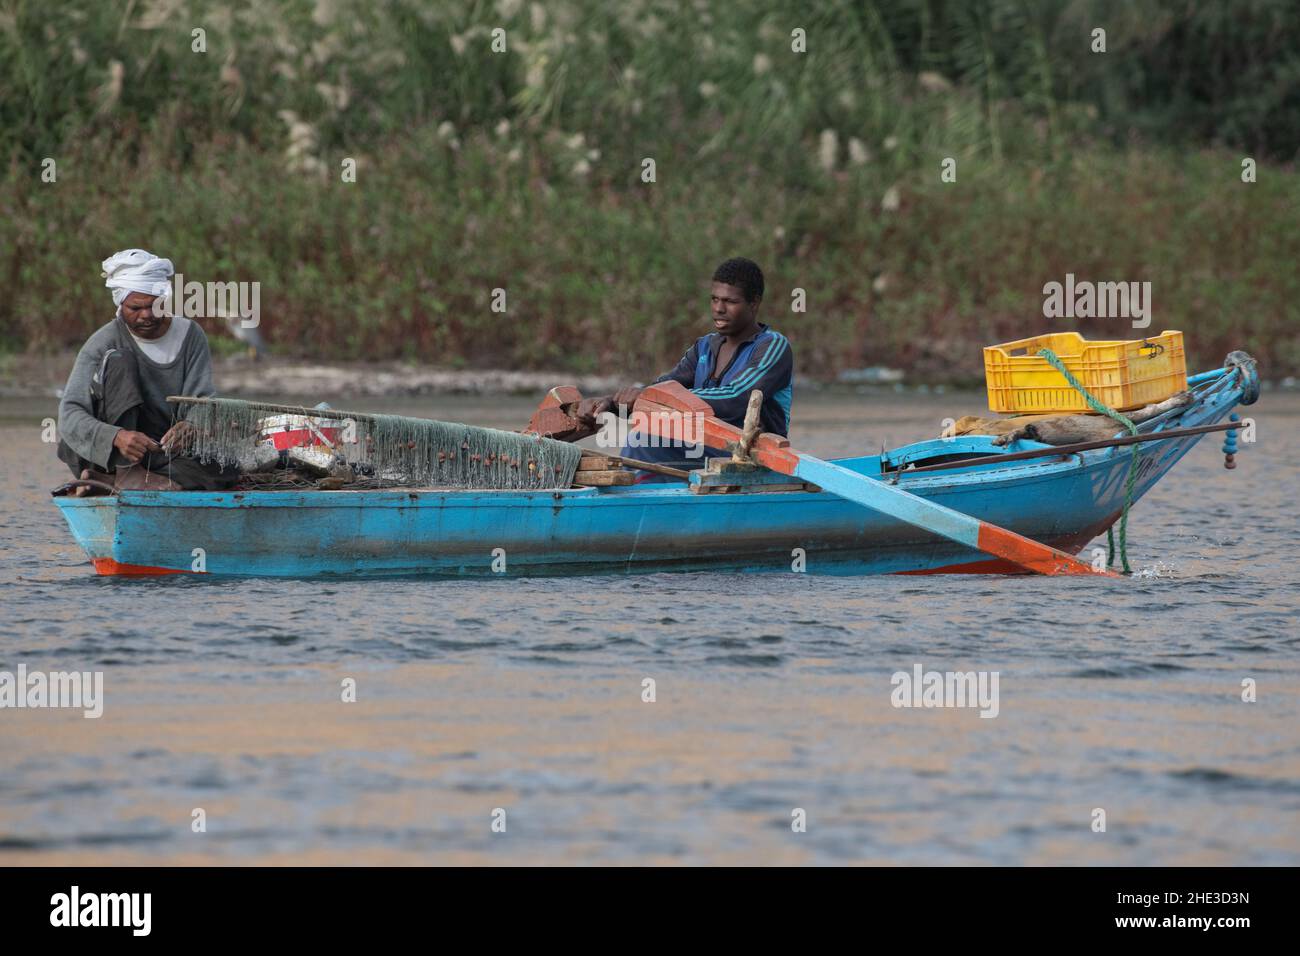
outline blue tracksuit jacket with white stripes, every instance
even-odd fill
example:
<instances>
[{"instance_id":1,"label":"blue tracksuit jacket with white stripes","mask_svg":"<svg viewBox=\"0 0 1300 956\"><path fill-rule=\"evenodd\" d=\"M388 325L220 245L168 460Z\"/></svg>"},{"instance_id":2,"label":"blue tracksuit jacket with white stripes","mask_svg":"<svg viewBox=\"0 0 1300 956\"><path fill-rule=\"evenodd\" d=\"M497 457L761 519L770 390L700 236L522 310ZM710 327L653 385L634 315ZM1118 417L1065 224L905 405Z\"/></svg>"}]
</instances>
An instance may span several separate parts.
<instances>
[{"instance_id":1,"label":"blue tracksuit jacket with white stripes","mask_svg":"<svg viewBox=\"0 0 1300 956\"><path fill-rule=\"evenodd\" d=\"M685 386L711 405L717 417L738 427L742 426L751 390L761 389L764 397L761 412L762 431L788 436L791 408L793 376L793 355L788 339L761 322L755 334L738 348L727 368L718 370L714 365L723 340L721 334L713 333L700 338L687 351L672 371L658 378L657 382L674 380Z\"/></svg>"}]
</instances>

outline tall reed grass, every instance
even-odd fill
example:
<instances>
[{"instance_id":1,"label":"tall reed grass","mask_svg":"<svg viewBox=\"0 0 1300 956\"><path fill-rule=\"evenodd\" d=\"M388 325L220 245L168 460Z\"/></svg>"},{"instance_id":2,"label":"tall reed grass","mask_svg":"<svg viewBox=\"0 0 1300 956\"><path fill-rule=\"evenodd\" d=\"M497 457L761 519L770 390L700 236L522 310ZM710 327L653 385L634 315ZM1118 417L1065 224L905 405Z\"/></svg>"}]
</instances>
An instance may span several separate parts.
<instances>
[{"instance_id":1,"label":"tall reed grass","mask_svg":"<svg viewBox=\"0 0 1300 956\"><path fill-rule=\"evenodd\" d=\"M1277 367L1299 368L1295 153L1300 122L1295 86L1300 11L1274 0L1241 0L1231 17L1169 0L816 2L651 0L437 4L351 0L122 0L7 0L0 8L0 152L3 156L0 341L7 349L74 346L106 316L96 265L112 249L138 244L170 255L188 276L261 281L265 334L279 351L327 356L655 371L698 332L707 277L716 260L738 253L758 258L770 276L765 318L793 335L802 374L827 377L842 368L882 362L946 378L978 373L978 345L1043 328L1041 284L1065 276L1152 281L1156 327L1183 327L1201 365L1232 347L1254 348ZM1241 183L1240 159L1259 160L1259 182ZM809 312L789 311L791 288L807 290ZM958 183L939 182L942 158L957 160ZM507 289L508 314L489 311L494 287ZM1091 30L1106 27L1108 53L1091 53ZM357 183L340 181L343 159L357 159ZM56 160L57 183L40 181L43 159ZM1128 336L1127 324L1113 320L1095 333ZM640 180L644 158L656 160L656 183ZM807 53L792 52L793 30L804 30ZM506 53L492 52L494 29L505 30ZM205 30L206 53L193 52L194 29Z\"/></svg>"}]
</instances>

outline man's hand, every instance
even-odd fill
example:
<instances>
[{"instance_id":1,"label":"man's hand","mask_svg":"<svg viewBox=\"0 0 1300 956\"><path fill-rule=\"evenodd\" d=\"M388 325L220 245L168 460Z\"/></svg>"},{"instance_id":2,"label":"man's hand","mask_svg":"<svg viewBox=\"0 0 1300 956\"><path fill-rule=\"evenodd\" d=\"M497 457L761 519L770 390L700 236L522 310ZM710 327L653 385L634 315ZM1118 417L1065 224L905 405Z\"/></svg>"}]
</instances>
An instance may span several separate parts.
<instances>
[{"instance_id":1,"label":"man's hand","mask_svg":"<svg viewBox=\"0 0 1300 956\"><path fill-rule=\"evenodd\" d=\"M640 387L630 386L619 390L612 398L612 405L616 409L620 406L625 406L630 410L640 396L644 389Z\"/></svg>"},{"instance_id":2,"label":"man's hand","mask_svg":"<svg viewBox=\"0 0 1300 956\"><path fill-rule=\"evenodd\" d=\"M610 396L598 398L585 399L579 402L573 416L586 427L597 427L596 416L608 411L618 412L621 406L630 410L644 389L639 387L629 386Z\"/></svg>"},{"instance_id":3,"label":"man's hand","mask_svg":"<svg viewBox=\"0 0 1300 956\"><path fill-rule=\"evenodd\" d=\"M143 433L124 429L120 429L113 438L113 446L132 464L138 463L145 454L151 451L161 450L159 443Z\"/></svg>"},{"instance_id":4,"label":"man's hand","mask_svg":"<svg viewBox=\"0 0 1300 956\"><path fill-rule=\"evenodd\" d=\"M584 399L580 401L574 411L573 416L579 423L588 428L595 428L598 424L596 420L597 416L613 408L613 397L605 397Z\"/></svg>"},{"instance_id":5,"label":"man's hand","mask_svg":"<svg viewBox=\"0 0 1300 956\"><path fill-rule=\"evenodd\" d=\"M193 425L185 420L180 420L173 425L162 438L160 442L161 446L170 453L187 446L195 437L196 431Z\"/></svg>"}]
</instances>

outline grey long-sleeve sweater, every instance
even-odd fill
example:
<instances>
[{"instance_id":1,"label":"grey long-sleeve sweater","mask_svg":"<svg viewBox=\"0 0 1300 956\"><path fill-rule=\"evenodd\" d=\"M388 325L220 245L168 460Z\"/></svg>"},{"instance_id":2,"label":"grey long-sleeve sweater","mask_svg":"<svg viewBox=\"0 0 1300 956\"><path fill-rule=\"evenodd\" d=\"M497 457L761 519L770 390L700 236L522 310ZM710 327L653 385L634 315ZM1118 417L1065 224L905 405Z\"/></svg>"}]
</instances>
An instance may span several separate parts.
<instances>
[{"instance_id":1,"label":"grey long-sleeve sweater","mask_svg":"<svg viewBox=\"0 0 1300 956\"><path fill-rule=\"evenodd\" d=\"M61 437L79 456L107 470L118 427L98 420L94 417L90 383L101 367L104 355L109 349L126 347L132 350L137 364L140 392L144 402L165 419L184 418L192 406L174 406L164 400L170 395L211 396L215 394L210 352L206 336L197 322L192 322L176 359L165 365L153 361L144 355L121 320L116 318L92 334L82 347L66 384L59 408L58 430Z\"/></svg>"}]
</instances>

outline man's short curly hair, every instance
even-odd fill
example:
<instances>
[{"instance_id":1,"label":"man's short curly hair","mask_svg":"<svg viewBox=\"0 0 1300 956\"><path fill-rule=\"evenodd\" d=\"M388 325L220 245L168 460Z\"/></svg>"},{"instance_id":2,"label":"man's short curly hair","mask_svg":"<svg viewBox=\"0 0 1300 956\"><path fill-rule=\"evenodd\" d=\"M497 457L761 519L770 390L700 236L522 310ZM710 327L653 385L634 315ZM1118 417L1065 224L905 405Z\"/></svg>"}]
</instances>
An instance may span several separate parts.
<instances>
[{"instance_id":1,"label":"man's short curly hair","mask_svg":"<svg viewBox=\"0 0 1300 956\"><path fill-rule=\"evenodd\" d=\"M729 259L718 266L711 280L734 286L740 289L749 303L762 298L764 291L764 276L759 266L751 260L737 257Z\"/></svg>"}]
</instances>

